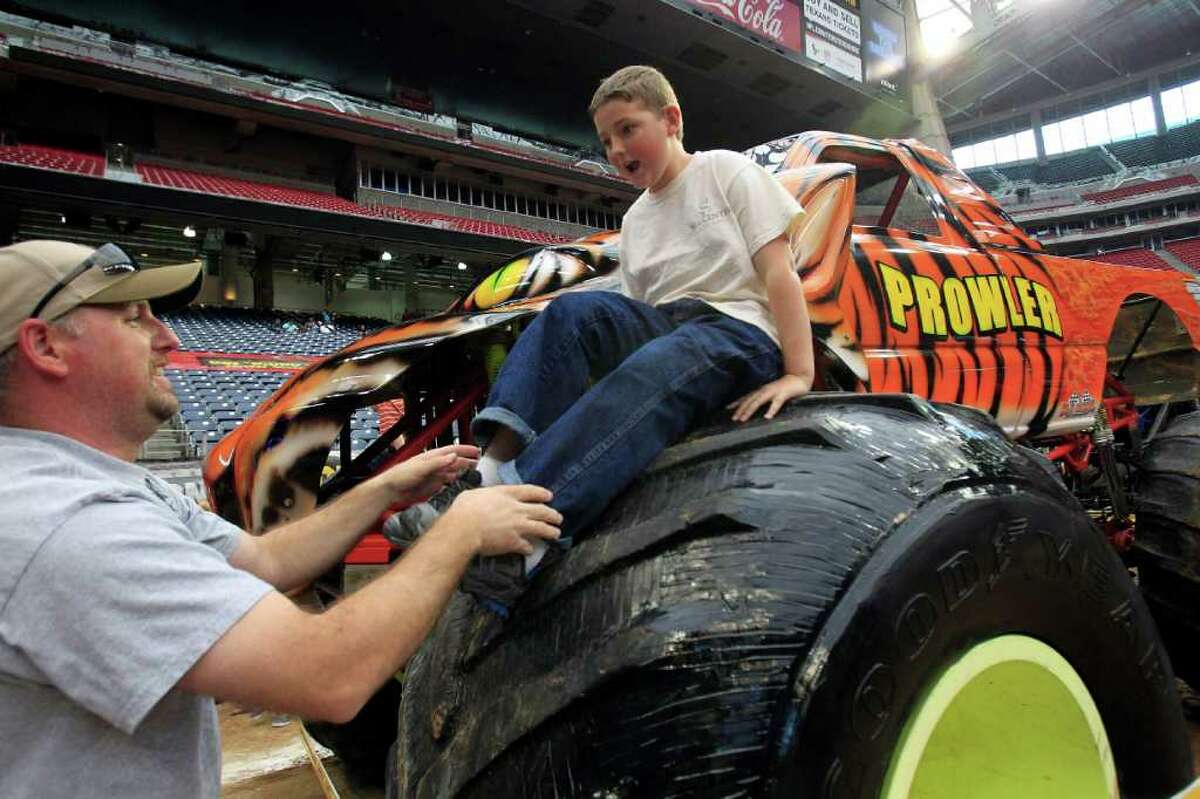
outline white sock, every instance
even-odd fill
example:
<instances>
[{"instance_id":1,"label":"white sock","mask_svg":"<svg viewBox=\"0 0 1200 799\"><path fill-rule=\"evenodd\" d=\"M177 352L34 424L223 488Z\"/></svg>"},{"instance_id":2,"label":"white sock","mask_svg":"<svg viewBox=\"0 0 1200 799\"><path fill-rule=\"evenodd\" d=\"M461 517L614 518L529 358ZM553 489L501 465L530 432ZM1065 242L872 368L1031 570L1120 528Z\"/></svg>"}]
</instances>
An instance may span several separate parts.
<instances>
[{"instance_id":1,"label":"white sock","mask_svg":"<svg viewBox=\"0 0 1200 799\"><path fill-rule=\"evenodd\" d=\"M535 550L530 554L525 556L525 573L528 574L533 570L542 559L546 553L548 544L542 539L536 539L531 542Z\"/></svg>"},{"instance_id":2,"label":"white sock","mask_svg":"<svg viewBox=\"0 0 1200 799\"><path fill-rule=\"evenodd\" d=\"M500 466L508 461L501 461L490 455L485 454L480 457L476 467L481 476L481 486L490 486L500 484L501 480L498 471ZM543 558L547 550L547 543L539 538L531 542L535 551L525 557L525 570L527 574L532 571Z\"/></svg>"},{"instance_id":3,"label":"white sock","mask_svg":"<svg viewBox=\"0 0 1200 799\"><path fill-rule=\"evenodd\" d=\"M484 454L480 458L477 464L476 469L480 474L482 478L481 485L486 486L498 485L501 481L498 471L503 462L492 456Z\"/></svg>"}]
</instances>

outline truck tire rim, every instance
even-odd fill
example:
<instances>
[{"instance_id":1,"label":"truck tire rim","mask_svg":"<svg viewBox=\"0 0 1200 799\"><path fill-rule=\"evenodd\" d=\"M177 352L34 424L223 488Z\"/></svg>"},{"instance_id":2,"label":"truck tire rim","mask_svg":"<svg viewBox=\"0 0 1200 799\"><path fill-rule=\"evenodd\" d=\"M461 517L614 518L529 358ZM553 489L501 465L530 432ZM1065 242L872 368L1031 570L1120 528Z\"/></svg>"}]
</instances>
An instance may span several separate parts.
<instances>
[{"instance_id":1,"label":"truck tire rim","mask_svg":"<svg viewBox=\"0 0 1200 799\"><path fill-rule=\"evenodd\" d=\"M947 799L970 796L976 799L1056 799L1067 796L1118 797L1117 778L1109 742L1097 708L1081 678L1063 657L1044 643L1024 635L1004 635L977 644L941 671L923 692L902 733L890 763L881 799Z\"/></svg>"}]
</instances>

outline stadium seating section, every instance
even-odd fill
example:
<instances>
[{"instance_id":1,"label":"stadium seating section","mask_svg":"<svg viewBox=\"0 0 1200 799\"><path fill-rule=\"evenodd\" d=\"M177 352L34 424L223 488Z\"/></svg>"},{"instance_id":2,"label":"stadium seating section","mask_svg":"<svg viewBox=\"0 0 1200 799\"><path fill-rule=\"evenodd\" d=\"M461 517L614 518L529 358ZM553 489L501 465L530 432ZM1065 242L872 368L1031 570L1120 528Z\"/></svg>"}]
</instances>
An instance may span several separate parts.
<instances>
[{"instance_id":1,"label":"stadium seating section","mask_svg":"<svg viewBox=\"0 0 1200 799\"><path fill-rule=\"evenodd\" d=\"M195 307L163 315L163 319L179 337L183 351L316 356L327 355L361 337L360 326L370 333L384 324L378 320L338 317L333 320L333 332L324 332L316 327L316 316L245 309ZM289 377L291 373L275 371L168 369L166 373L181 400L181 415L184 425L201 447L212 444L228 433ZM367 408L358 410L351 421L352 450L358 452L379 435L379 421L375 410ZM282 329L286 322L302 327L308 322L310 329L292 332Z\"/></svg>"},{"instance_id":2,"label":"stadium seating section","mask_svg":"<svg viewBox=\"0 0 1200 799\"><path fill-rule=\"evenodd\" d=\"M321 356L331 353L362 337L361 324L368 333L385 325L380 320L365 320L334 317L331 332L322 331L315 323L317 317L311 314L273 313L244 309L211 308L200 306L163 314L163 319L180 339L182 350L189 351L229 353L282 354ZM284 329L288 322L302 328L308 323L311 327L298 331Z\"/></svg>"},{"instance_id":3,"label":"stadium seating section","mask_svg":"<svg viewBox=\"0 0 1200 799\"><path fill-rule=\"evenodd\" d=\"M365 217L388 218L402 222L541 244L561 243L570 240L565 237L515 226L387 205L362 205L333 195L310 190L293 188L257 181L213 175L179 168L138 164L137 170L144 183L184 190Z\"/></svg>"},{"instance_id":4,"label":"stadium seating section","mask_svg":"<svg viewBox=\"0 0 1200 799\"><path fill-rule=\"evenodd\" d=\"M1040 184L1050 184L1071 183L1100 177L1111 174L1115 171L1109 161L1105 159L1098 146L1065 155L1053 157L1044 164L1025 163L969 169L965 172L988 192L1000 186L997 173L1014 182L1028 182Z\"/></svg>"},{"instance_id":5,"label":"stadium seating section","mask_svg":"<svg viewBox=\"0 0 1200 799\"><path fill-rule=\"evenodd\" d=\"M989 193L994 193L1001 187L1001 179L991 167L979 169L968 170L967 173L975 183Z\"/></svg>"},{"instance_id":6,"label":"stadium seating section","mask_svg":"<svg viewBox=\"0 0 1200 799\"><path fill-rule=\"evenodd\" d=\"M1152 251L1141 248L1132 248L1086 256L1090 260L1153 269L1173 269L1174 267L1165 261Z\"/></svg>"},{"instance_id":7,"label":"stadium seating section","mask_svg":"<svg viewBox=\"0 0 1200 799\"><path fill-rule=\"evenodd\" d=\"M1200 183L1195 176L1188 174L1162 180L1150 181L1124 185L1112 190L1089 193L1081 195L1083 200L1099 204L1112 202L1136 195L1168 191L1177 188Z\"/></svg>"},{"instance_id":8,"label":"stadium seating section","mask_svg":"<svg viewBox=\"0 0 1200 799\"><path fill-rule=\"evenodd\" d=\"M136 170L144 183L162 187L363 217L390 219L400 222L538 244L561 243L570 240L563 236L512 225L384 205L362 205L331 194L273 184L268 182L229 177L167 166L138 164ZM0 145L0 162L100 177L105 175L105 163L101 156L33 145Z\"/></svg>"},{"instance_id":9,"label":"stadium seating section","mask_svg":"<svg viewBox=\"0 0 1200 799\"><path fill-rule=\"evenodd\" d=\"M230 432L287 379L290 374L275 372L234 371L208 371L168 369L166 373L181 403L181 416L194 441L202 446L211 445ZM351 419L351 449L355 452L361 451L379 435L378 416L372 408L358 409Z\"/></svg>"},{"instance_id":10,"label":"stadium seating section","mask_svg":"<svg viewBox=\"0 0 1200 799\"><path fill-rule=\"evenodd\" d=\"M1166 249L1189 266L1196 270L1200 271L1200 237L1195 237L1165 243Z\"/></svg>"},{"instance_id":11,"label":"stadium seating section","mask_svg":"<svg viewBox=\"0 0 1200 799\"><path fill-rule=\"evenodd\" d=\"M989 167L979 167L966 170L966 174L987 191L993 192L1000 187L997 173L1010 181L1049 185L1071 183L1100 178L1117 172L1111 162L1105 158L1100 147L1093 147L1063 155L1051 156L1044 165L1030 162ZM1105 145L1109 154L1129 169L1138 169L1200 156L1200 121L1169 130L1165 135L1117 142ZM1129 192L1106 199L1095 199L1093 195L1085 195L1085 200L1104 202L1138 193L1130 187ZM1145 190L1152 191L1171 188L1164 186ZM1124 187L1113 191L1126 191ZM1108 195L1108 191L1097 195Z\"/></svg>"},{"instance_id":12,"label":"stadium seating section","mask_svg":"<svg viewBox=\"0 0 1200 799\"><path fill-rule=\"evenodd\" d=\"M6 163L92 176L103 177L105 169L104 160L102 156L47 147L28 145L17 146L5 145L0 147L0 163Z\"/></svg>"},{"instance_id":13,"label":"stadium seating section","mask_svg":"<svg viewBox=\"0 0 1200 799\"><path fill-rule=\"evenodd\" d=\"M1075 182L1097 178L1115 172L1114 167L1104 158L1098 146L1051 159L1039 169L1038 182L1052 184Z\"/></svg>"},{"instance_id":14,"label":"stadium seating section","mask_svg":"<svg viewBox=\"0 0 1200 799\"><path fill-rule=\"evenodd\" d=\"M1108 150L1127 167L1134 168L1150 166L1200 156L1200 122L1193 123L1172 129L1163 136L1131 140L1107 145Z\"/></svg>"},{"instance_id":15,"label":"stadium seating section","mask_svg":"<svg viewBox=\"0 0 1200 799\"><path fill-rule=\"evenodd\" d=\"M1015 181L1037 181L1037 164L1031 163L1025 163L999 167L995 167L996 171L1002 174L1010 180Z\"/></svg>"}]
</instances>

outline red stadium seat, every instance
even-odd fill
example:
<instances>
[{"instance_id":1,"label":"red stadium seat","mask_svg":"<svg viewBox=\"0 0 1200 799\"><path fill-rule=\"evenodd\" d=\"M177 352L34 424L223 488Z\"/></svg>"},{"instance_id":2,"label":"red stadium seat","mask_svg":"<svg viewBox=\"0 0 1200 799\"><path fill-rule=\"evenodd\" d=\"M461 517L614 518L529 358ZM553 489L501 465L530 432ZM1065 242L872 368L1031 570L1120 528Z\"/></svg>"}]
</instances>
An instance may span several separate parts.
<instances>
[{"instance_id":1,"label":"red stadium seat","mask_svg":"<svg viewBox=\"0 0 1200 799\"><path fill-rule=\"evenodd\" d=\"M212 175L180 168L138 164L137 169L145 183L196 192L221 195L358 216L393 219L399 221L534 243L559 243L571 239L512 225L501 224L385 205L362 205L333 195L305 189L299 189L243 179Z\"/></svg>"},{"instance_id":2,"label":"red stadium seat","mask_svg":"<svg viewBox=\"0 0 1200 799\"><path fill-rule=\"evenodd\" d=\"M2 145L0 149L0 163L8 163L31 167L100 177L104 177L105 167L103 156L34 145Z\"/></svg>"},{"instance_id":3,"label":"red stadium seat","mask_svg":"<svg viewBox=\"0 0 1200 799\"><path fill-rule=\"evenodd\" d=\"M1174 255L1194 269L1200 271L1200 236L1166 243L1165 247Z\"/></svg>"},{"instance_id":4,"label":"red stadium seat","mask_svg":"<svg viewBox=\"0 0 1200 799\"><path fill-rule=\"evenodd\" d=\"M1087 201L1099 204L1111 202L1128 197L1165 191L1176 188L1200 183L1194 175L1186 174L1166 179L1122 186L1112 190L1097 192L1083 195L1082 198Z\"/></svg>"},{"instance_id":5,"label":"red stadium seat","mask_svg":"<svg viewBox=\"0 0 1200 799\"><path fill-rule=\"evenodd\" d=\"M1165 261L1153 252L1142 248L1132 248L1088 256L1089 259L1109 263L1153 269L1162 269L1173 270L1173 266Z\"/></svg>"}]
</instances>

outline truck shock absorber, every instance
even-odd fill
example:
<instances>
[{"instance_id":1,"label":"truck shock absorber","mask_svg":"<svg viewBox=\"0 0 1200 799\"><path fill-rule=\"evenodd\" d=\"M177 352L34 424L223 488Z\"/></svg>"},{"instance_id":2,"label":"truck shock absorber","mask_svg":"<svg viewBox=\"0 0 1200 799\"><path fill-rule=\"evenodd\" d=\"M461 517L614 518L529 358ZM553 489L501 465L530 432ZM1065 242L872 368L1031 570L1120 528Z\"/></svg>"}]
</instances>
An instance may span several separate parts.
<instances>
[{"instance_id":1,"label":"truck shock absorber","mask_svg":"<svg viewBox=\"0 0 1200 799\"><path fill-rule=\"evenodd\" d=\"M1129 516L1130 501L1124 481L1119 471L1115 451L1115 436L1109 421L1106 406L1102 403L1097 408L1091 433L1094 448L1093 452L1094 462L1099 468L1104 478L1112 505L1113 517L1105 524L1105 530L1115 547L1120 551L1128 549L1133 540L1132 525Z\"/></svg>"}]
</instances>

